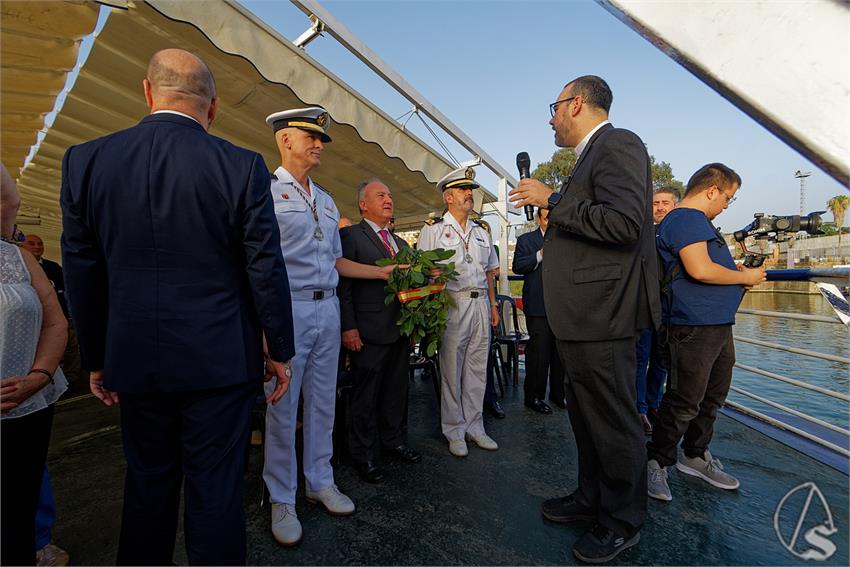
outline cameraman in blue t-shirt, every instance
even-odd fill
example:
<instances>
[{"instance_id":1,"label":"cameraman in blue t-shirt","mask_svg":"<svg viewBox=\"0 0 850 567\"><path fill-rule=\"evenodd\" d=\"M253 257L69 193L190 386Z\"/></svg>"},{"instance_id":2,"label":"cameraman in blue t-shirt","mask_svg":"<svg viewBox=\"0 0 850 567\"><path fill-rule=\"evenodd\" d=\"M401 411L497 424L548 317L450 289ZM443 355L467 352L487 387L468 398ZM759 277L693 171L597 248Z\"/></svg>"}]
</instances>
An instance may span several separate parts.
<instances>
[{"instance_id":1,"label":"cameraman in blue t-shirt","mask_svg":"<svg viewBox=\"0 0 850 567\"><path fill-rule=\"evenodd\" d=\"M670 374L648 450L648 495L659 500L672 501L665 468L674 464L681 472L699 477L714 486L729 490L738 489L739 481L723 471L721 463L708 452L718 409L724 403L730 387L735 356L732 332L736 312L744 291L766 280L764 268L746 268L736 265L725 241L711 221L727 208L741 184L740 176L722 163L712 163L702 167L689 180L683 200L658 226L656 243L666 276L662 297L663 318L666 336ZM682 453L677 457L677 445L682 440Z\"/></svg>"}]
</instances>

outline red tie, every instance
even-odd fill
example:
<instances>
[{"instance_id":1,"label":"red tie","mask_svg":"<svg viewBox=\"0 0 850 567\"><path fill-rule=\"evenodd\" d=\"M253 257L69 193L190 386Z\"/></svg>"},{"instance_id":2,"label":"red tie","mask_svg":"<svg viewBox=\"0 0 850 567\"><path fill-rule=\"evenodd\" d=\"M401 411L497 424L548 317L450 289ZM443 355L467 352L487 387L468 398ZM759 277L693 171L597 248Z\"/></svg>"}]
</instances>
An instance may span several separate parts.
<instances>
[{"instance_id":1,"label":"red tie","mask_svg":"<svg viewBox=\"0 0 850 567\"><path fill-rule=\"evenodd\" d=\"M391 258L395 256L395 252L388 238L388 231L385 229L380 229L379 233L388 252Z\"/></svg>"}]
</instances>

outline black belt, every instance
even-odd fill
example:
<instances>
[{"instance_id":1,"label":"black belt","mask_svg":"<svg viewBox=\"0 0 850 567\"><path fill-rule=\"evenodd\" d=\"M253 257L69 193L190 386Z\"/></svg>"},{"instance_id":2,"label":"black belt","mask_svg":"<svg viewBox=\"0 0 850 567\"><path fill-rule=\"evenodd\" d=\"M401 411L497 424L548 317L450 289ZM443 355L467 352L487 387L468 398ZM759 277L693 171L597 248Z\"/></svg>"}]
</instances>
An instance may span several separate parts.
<instances>
[{"instance_id":1,"label":"black belt","mask_svg":"<svg viewBox=\"0 0 850 567\"><path fill-rule=\"evenodd\" d=\"M316 301L335 296L335 290L331 289L329 290L305 290L291 291L291 295L294 300L311 300Z\"/></svg>"}]
</instances>

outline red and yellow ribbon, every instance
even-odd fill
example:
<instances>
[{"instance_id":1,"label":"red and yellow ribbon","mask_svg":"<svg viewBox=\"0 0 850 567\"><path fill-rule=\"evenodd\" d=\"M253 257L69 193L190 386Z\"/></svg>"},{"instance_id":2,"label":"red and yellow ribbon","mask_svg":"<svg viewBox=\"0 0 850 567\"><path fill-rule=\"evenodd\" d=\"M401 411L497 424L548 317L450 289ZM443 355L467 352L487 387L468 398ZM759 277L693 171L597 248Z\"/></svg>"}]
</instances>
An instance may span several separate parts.
<instances>
[{"instance_id":1,"label":"red and yellow ribbon","mask_svg":"<svg viewBox=\"0 0 850 567\"><path fill-rule=\"evenodd\" d=\"M421 299L429 295L442 292L446 288L446 283L436 283L430 285L398 292L396 294L400 302L404 303L418 299Z\"/></svg>"}]
</instances>

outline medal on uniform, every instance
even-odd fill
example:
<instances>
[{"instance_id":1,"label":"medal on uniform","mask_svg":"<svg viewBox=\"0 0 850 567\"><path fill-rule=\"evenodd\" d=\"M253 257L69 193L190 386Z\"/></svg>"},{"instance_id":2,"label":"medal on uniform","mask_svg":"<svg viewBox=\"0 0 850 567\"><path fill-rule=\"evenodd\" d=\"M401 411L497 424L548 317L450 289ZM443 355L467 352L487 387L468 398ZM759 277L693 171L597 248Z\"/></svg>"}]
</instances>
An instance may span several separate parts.
<instances>
[{"instance_id":1,"label":"medal on uniform","mask_svg":"<svg viewBox=\"0 0 850 567\"><path fill-rule=\"evenodd\" d=\"M316 225L314 229L313 236L317 241L323 241L324 236L319 223L319 219L317 211L317 205L315 199L309 199L299 187L296 184L294 187L299 195L308 206Z\"/></svg>"},{"instance_id":2,"label":"medal on uniform","mask_svg":"<svg viewBox=\"0 0 850 567\"><path fill-rule=\"evenodd\" d=\"M473 263L473 258L469 251L469 243L472 236L472 232L469 233L466 239L464 239L461 233L453 226L449 225L450 229L455 232L460 239L463 245L464 249L464 254L463 259L464 263L471 264Z\"/></svg>"}]
</instances>

